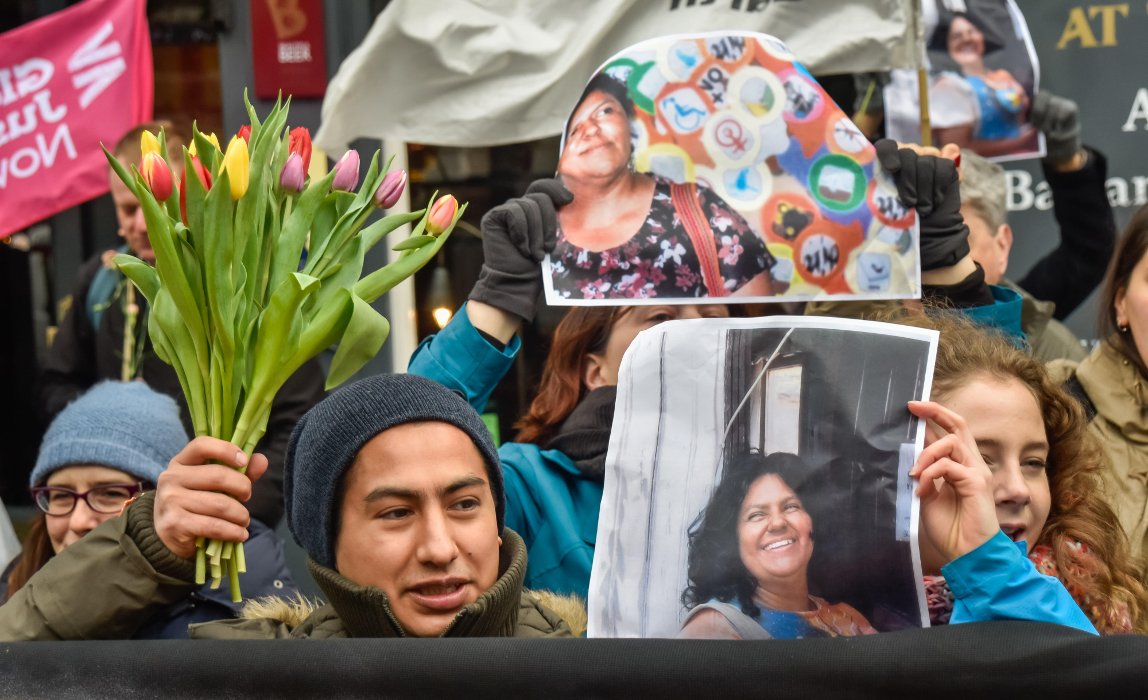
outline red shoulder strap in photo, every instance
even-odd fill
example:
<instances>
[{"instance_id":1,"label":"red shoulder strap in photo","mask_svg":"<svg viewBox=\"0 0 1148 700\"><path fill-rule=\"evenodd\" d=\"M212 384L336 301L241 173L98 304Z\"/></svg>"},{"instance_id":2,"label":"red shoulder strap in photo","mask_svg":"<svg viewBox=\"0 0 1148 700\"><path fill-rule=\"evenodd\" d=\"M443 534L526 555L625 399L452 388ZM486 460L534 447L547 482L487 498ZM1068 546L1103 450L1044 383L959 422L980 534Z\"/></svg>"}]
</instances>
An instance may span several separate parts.
<instances>
[{"instance_id":1,"label":"red shoulder strap in photo","mask_svg":"<svg viewBox=\"0 0 1148 700\"><path fill-rule=\"evenodd\" d=\"M698 259L700 271L709 296L714 297L728 296L718 262L718 254L713 232L698 199L696 185L692 183L678 184L673 182L670 186L671 200L678 217L688 234Z\"/></svg>"}]
</instances>

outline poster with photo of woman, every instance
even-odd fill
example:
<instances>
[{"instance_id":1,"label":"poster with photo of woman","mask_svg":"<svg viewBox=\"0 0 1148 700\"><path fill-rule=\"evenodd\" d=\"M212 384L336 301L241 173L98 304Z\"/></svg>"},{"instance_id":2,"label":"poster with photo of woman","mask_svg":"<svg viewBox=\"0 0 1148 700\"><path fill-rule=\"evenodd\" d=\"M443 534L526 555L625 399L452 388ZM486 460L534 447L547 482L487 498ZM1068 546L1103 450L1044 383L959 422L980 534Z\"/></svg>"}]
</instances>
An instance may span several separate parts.
<instances>
[{"instance_id":1,"label":"poster with photo of woman","mask_svg":"<svg viewBox=\"0 0 1148 700\"><path fill-rule=\"evenodd\" d=\"M547 303L560 305L696 303L699 298L720 298L725 302L857 298L915 298L920 290L916 216L899 202L892 180L876 165L874 148L779 39L750 31L667 36L643 42L612 57L592 76L565 125L557 173L575 198L558 211L558 244L543 266Z\"/></svg>"},{"instance_id":2,"label":"poster with photo of woman","mask_svg":"<svg viewBox=\"0 0 1148 700\"><path fill-rule=\"evenodd\" d=\"M746 639L782 639L861 635L929 625L916 540L917 500L908 472L924 440L924 427L906 408L907 401L927 399L937 338L933 331L880 323L827 318L771 317L748 319L706 319L667 322L641 333L627 351L620 374L588 600L590 636Z\"/></svg>"},{"instance_id":3,"label":"poster with photo of woman","mask_svg":"<svg viewBox=\"0 0 1148 700\"><path fill-rule=\"evenodd\" d=\"M920 0L926 43L926 56L929 79L929 113L934 145L954 143L989 158L1002 161L1044 156L1044 138L1031 123L1030 109L1039 84L1039 63L1024 18L1013 0ZM893 70L890 84L885 88L886 126L888 136L899 141L921 142L917 71Z\"/></svg>"}]
</instances>

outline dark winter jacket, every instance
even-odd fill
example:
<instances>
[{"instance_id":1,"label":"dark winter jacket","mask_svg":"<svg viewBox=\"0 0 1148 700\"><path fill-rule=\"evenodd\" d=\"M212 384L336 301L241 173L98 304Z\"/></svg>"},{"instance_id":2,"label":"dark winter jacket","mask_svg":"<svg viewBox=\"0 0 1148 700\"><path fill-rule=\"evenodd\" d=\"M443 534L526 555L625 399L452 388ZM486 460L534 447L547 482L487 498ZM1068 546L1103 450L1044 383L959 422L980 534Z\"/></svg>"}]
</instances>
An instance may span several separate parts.
<instances>
[{"instance_id":1,"label":"dark winter jacket","mask_svg":"<svg viewBox=\"0 0 1148 700\"><path fill-rule=\"evenodd\" d=\"M1051 302L1055 305L1054 318L1060 320L1067 318L1092 292L1102 281L1115 248L1116 228L1112 209L1105 188L1107 165L1105 157L1095 150L1088 149L1088 161L1079 171L1057 172L1043 163L1045 177L1052 193L1054 215L1059 227L1059 244L1054 250L1039 260L1016 284L1038 300Z\"/></svg>"}]
</instances>

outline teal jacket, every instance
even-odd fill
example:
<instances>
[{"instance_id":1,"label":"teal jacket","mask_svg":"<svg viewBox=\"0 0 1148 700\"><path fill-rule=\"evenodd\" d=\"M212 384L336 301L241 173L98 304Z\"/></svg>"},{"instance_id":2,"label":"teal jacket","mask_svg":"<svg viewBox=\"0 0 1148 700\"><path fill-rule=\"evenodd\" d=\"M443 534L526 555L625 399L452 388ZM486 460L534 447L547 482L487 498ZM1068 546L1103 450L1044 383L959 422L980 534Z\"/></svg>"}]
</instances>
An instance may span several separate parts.
<instances>
[{"instance_id":1,"label":"teal jacket","mask_svg":"<svg viewBox=\"0 0 1148 700\"><path fill-rule=\"evenodd\" d=\"M995 303L987 306L969 308L960 310L962 314L979 325L998 330L1011 340L1017 345L1027 347L1028 343L1025 337L1021 320L1023 299L1019 293L1006 287L997 285L989 285Z\"/></svg>"},{"instance_id":2,"label":"teal jacket","mask_svg":"<svg viewBox=\"0 0 1148 700\"><path fill-rule=\"evenodd\" d=\"M955 599L950 624L999 620L1025 620L1054 623L1097 634L1096 629L1059 580L1039 573L1034 565L1025 555L1025 543L1014 543L1001 531L975 549L942 567L942 573Z\"/></svg>"},{"instance_id":3,"label":"teal jacket","mask_svg":"<svg viewBox=\"0 0 1148 700\"><path fill-rule=\"evenodd\" d=\"M504 443L499 450L504 473L506 500L506 525L521 535L527 547L528 559L525 588L586 597L594 551L603 486L602 480L584 476L568 456L558 450L546 450L528 443ZM516 337L502 350L495 348L471 325L464 305L441 332L424 340L411 358L408 371L437 381L462 394L477 411L482 412L494 388L511 367L522 342Z\"/></svg>"}]
</instances>

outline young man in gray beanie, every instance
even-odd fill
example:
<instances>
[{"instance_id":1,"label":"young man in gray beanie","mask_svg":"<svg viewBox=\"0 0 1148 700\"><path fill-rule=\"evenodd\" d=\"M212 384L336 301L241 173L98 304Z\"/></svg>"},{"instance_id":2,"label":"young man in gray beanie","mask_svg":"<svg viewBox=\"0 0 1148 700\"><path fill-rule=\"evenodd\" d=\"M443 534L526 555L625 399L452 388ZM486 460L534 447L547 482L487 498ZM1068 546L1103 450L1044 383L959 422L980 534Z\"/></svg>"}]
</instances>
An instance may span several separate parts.
<instances>
[{"instance_id":1,"label":"young man in gray beanie","mask_svg":"<svg viewBox=\"0 0 1148 700\"><path fill-rule=\"evenodd\" d=\"M466 401L436 382L412 375L379 375L341 388L314 407L298 423L288 445L285 474L286 511L291 531L309 556L309 569L330 602L322 606L262 605L276 616L214 622L191 627L193 639L438 636L567 636L567 625L522 587L526 566L525 547L517 534L503 527L504 499L500 461L486 426ZM201 436L187 445L160 477L157 492L140 497L123 515L104 525L126 532L121 561L88 556L82 541L62 555L87 568L90 595L111 597L100 609L30 610L22 628L36 630L24 638L55 639L60 625L82 638L105 637L136 609L145 610L193 588L195 541L200 537L245 541L250 518L242 503L250 497L252 483L266 470L266 459L257 453L249 462L232 443ZM230 467L246 467L245 475Z\"/></svg>"}]
</instances>

